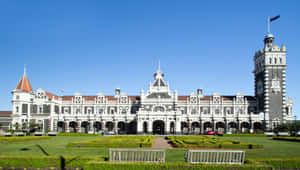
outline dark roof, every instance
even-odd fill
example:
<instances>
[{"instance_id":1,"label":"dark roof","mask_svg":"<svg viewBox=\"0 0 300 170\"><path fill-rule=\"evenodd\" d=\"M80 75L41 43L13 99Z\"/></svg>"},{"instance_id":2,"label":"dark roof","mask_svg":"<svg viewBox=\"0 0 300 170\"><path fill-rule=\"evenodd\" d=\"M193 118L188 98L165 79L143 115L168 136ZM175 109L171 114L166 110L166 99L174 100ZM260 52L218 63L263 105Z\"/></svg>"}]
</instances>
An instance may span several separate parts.
<instances>
[{"instance_id":1,"label":"dark roof","mask_svg":"<svg viewBox=\"0 0 300 170\"><path fill-rule=\"evenodd\" d=\"M11 116L12 115L12 111L0 111L0 116Z\"/></svg>"}]
</instances>

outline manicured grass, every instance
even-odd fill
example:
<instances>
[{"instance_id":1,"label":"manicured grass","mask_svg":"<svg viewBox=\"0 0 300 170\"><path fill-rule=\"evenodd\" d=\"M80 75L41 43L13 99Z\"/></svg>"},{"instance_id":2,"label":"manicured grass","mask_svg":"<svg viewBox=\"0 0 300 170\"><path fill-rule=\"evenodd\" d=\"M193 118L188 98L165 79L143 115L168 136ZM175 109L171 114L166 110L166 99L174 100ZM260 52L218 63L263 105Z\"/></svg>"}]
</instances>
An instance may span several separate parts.
<instances>
[{"instance_id":1,"label":"manicured grass","mask_svg":"<svg viewBox=\"0 0 300 170\"><path fill-rule=\"evenodd\" d=\"M298 142L283 141L275 140L274 140L270 137L222 137L220 138L238 140L244 142L254 143L259 144L263 144L264 148L263 149L253 150L247 150L246 153L246 159L251 158L251 159L262 158L300 158L300 147Z\"/></svg>"},{"instance_id":2,"label":"manicured grass","mask_svg":"<svg viewBox=\"0 0 300 170\"><path fill-rule=\"evenodd\" d=\"M207 136L169 136L166 138L170 139L171 142L174 147L183 148L213 148L240 149L252 149L263 148L263 145L259 144L255 144L246 142L241 142L237 140L225 139L219 138L221 137Z\"/></svg>"},{"instance_id":3,"label":"manicured grass","mask_svg":"<svg viewBox=\"0 0 300 170\"><path fill-rule=\"evenodd\" d=\"M67 144L71 142L89 139L101 138L103 137L87 136L55 136L48 140L37 141L33 141L24 143L0 143L0 149L1 147L0 155L38 155L42 156L46 155L42 150L42 149L52 156L56 155L71 156L103 156L108 155L108 149L104 149L98 148L100 149L87 148L83 149L75 148L66 148Z\"/></svg>"},{"instance_id":4,"label":"manicured grass","mask_svg":"<svg viewBox=\"0 0 300 170\"><path fill-rule=\"evenodd\" d=\"M0 143L8 143L23 142L27 142L41 140L46 140L52 138L49 136L21 136L17 137L0 137Z\"/></svg>"},{"instance_id":5,"label":"manicured grass","mask_svg":"<svg viewBox=\"0 0 300 170\"><path fill-rule=\"evenodd\" d=\"M105 137L92 139L80 141L72 142L68 144L68 147L77 147L81 148L82 147L88 147L107 148L137 148L152 147L154 136L107 136Z\"/></svg>"},{"instance_id":6,"label":"manicured grass","mask_svg":"<svg viewBox=\"0 0 300 170\"><path fill-rule=\"evenodd\" d=\"M51 156L57 156L61 155L66 156L109 156L108 148L67 148L68 143L78 141L92 139L102 138L104 137L90 136L55 136L48 140L34 141L19 143L0 143L0 155L32 155L43 156L47 155L41 150L41 148ZM293 158L300 157L300 148L298 142L294 142L273 140L272 138L268 137L218 137L224 139L236 140L248 143L264 144L264 148L262 149L249 150L248 148L246 151L246 159L274 158ZM184 157L185 149L168 149L166 155L166 162L184 162Z\"/></svg>"}]
</instances>

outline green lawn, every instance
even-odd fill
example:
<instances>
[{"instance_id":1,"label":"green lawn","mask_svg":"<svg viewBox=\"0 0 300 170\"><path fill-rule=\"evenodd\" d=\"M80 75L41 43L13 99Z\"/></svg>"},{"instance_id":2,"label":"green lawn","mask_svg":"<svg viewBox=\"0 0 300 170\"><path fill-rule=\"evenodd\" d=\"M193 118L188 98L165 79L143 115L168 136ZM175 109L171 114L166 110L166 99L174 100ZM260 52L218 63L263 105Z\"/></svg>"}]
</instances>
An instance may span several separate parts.
<instances>
[{"instance_id":1,"label":"green lawn","mask_svg":"<svg viewBox=\"0 0 300 170\"><path fill-rule=\"evenodd\" d=\"M0 155L45 155L41 148L42 148L51 156L57 155L70 156L108 156L108 148L67 148L68 143L78 141L92 139L101 138L103 137L91 136L57 136L47 140L38 141L34 141L19 143L0 143ZM273 140L267 137L221 137L219 138L238 140L243 142L252 143L263 144L265 149L250 150L246 150L246 159L267 158L291 158L300 157L300 147L299 143L295 142ZM183 149L173 149L171 150L167 150L166 161L169 162L183 162L185 150Z\"/></svg>"}]
</instances>

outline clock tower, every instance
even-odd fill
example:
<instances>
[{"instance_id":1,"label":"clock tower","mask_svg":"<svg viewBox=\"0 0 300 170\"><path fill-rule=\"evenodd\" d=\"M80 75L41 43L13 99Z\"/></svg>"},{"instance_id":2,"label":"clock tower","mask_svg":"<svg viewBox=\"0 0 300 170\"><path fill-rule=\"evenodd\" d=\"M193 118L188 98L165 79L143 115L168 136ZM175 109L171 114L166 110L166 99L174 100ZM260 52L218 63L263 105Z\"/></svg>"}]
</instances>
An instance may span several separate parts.
<instances>
[{"instance_id":1,"label":"clock tower","mask_svg":"<svg viewBox=\"0 0 300 170\"><path fill-rule=\"evenodd\" d=\"M279 124L288 120L292 120L292 113L289 113L289 110L287 106L286 95L286 47L283 45L280 47L274 44L274 37L271 33L267 33L264 39L264 48L255 53L254 59L255 67L254 73L255 77L255 95L257 103L257 112L263 115L264 125L264 129L272 129Z\"/></svg>"}]
</instances>

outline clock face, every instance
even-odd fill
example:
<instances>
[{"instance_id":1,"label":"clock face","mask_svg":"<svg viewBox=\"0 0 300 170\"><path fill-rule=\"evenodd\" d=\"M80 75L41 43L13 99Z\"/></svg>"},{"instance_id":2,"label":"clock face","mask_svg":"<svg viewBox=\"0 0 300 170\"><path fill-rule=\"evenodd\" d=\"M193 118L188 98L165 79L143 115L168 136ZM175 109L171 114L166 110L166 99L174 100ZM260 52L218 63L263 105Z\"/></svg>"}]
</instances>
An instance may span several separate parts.
<instances>
[{"instance_id":1,"label":"clock face","mask_svg":"<svg viewBox=\"0 0 300 170\"><path fill-rule=\"evenodd\" d=\"M257 84L257 94L262 94L263 92L263 85L262 81L259 81Z\"/></svg>"}]
</instances>

